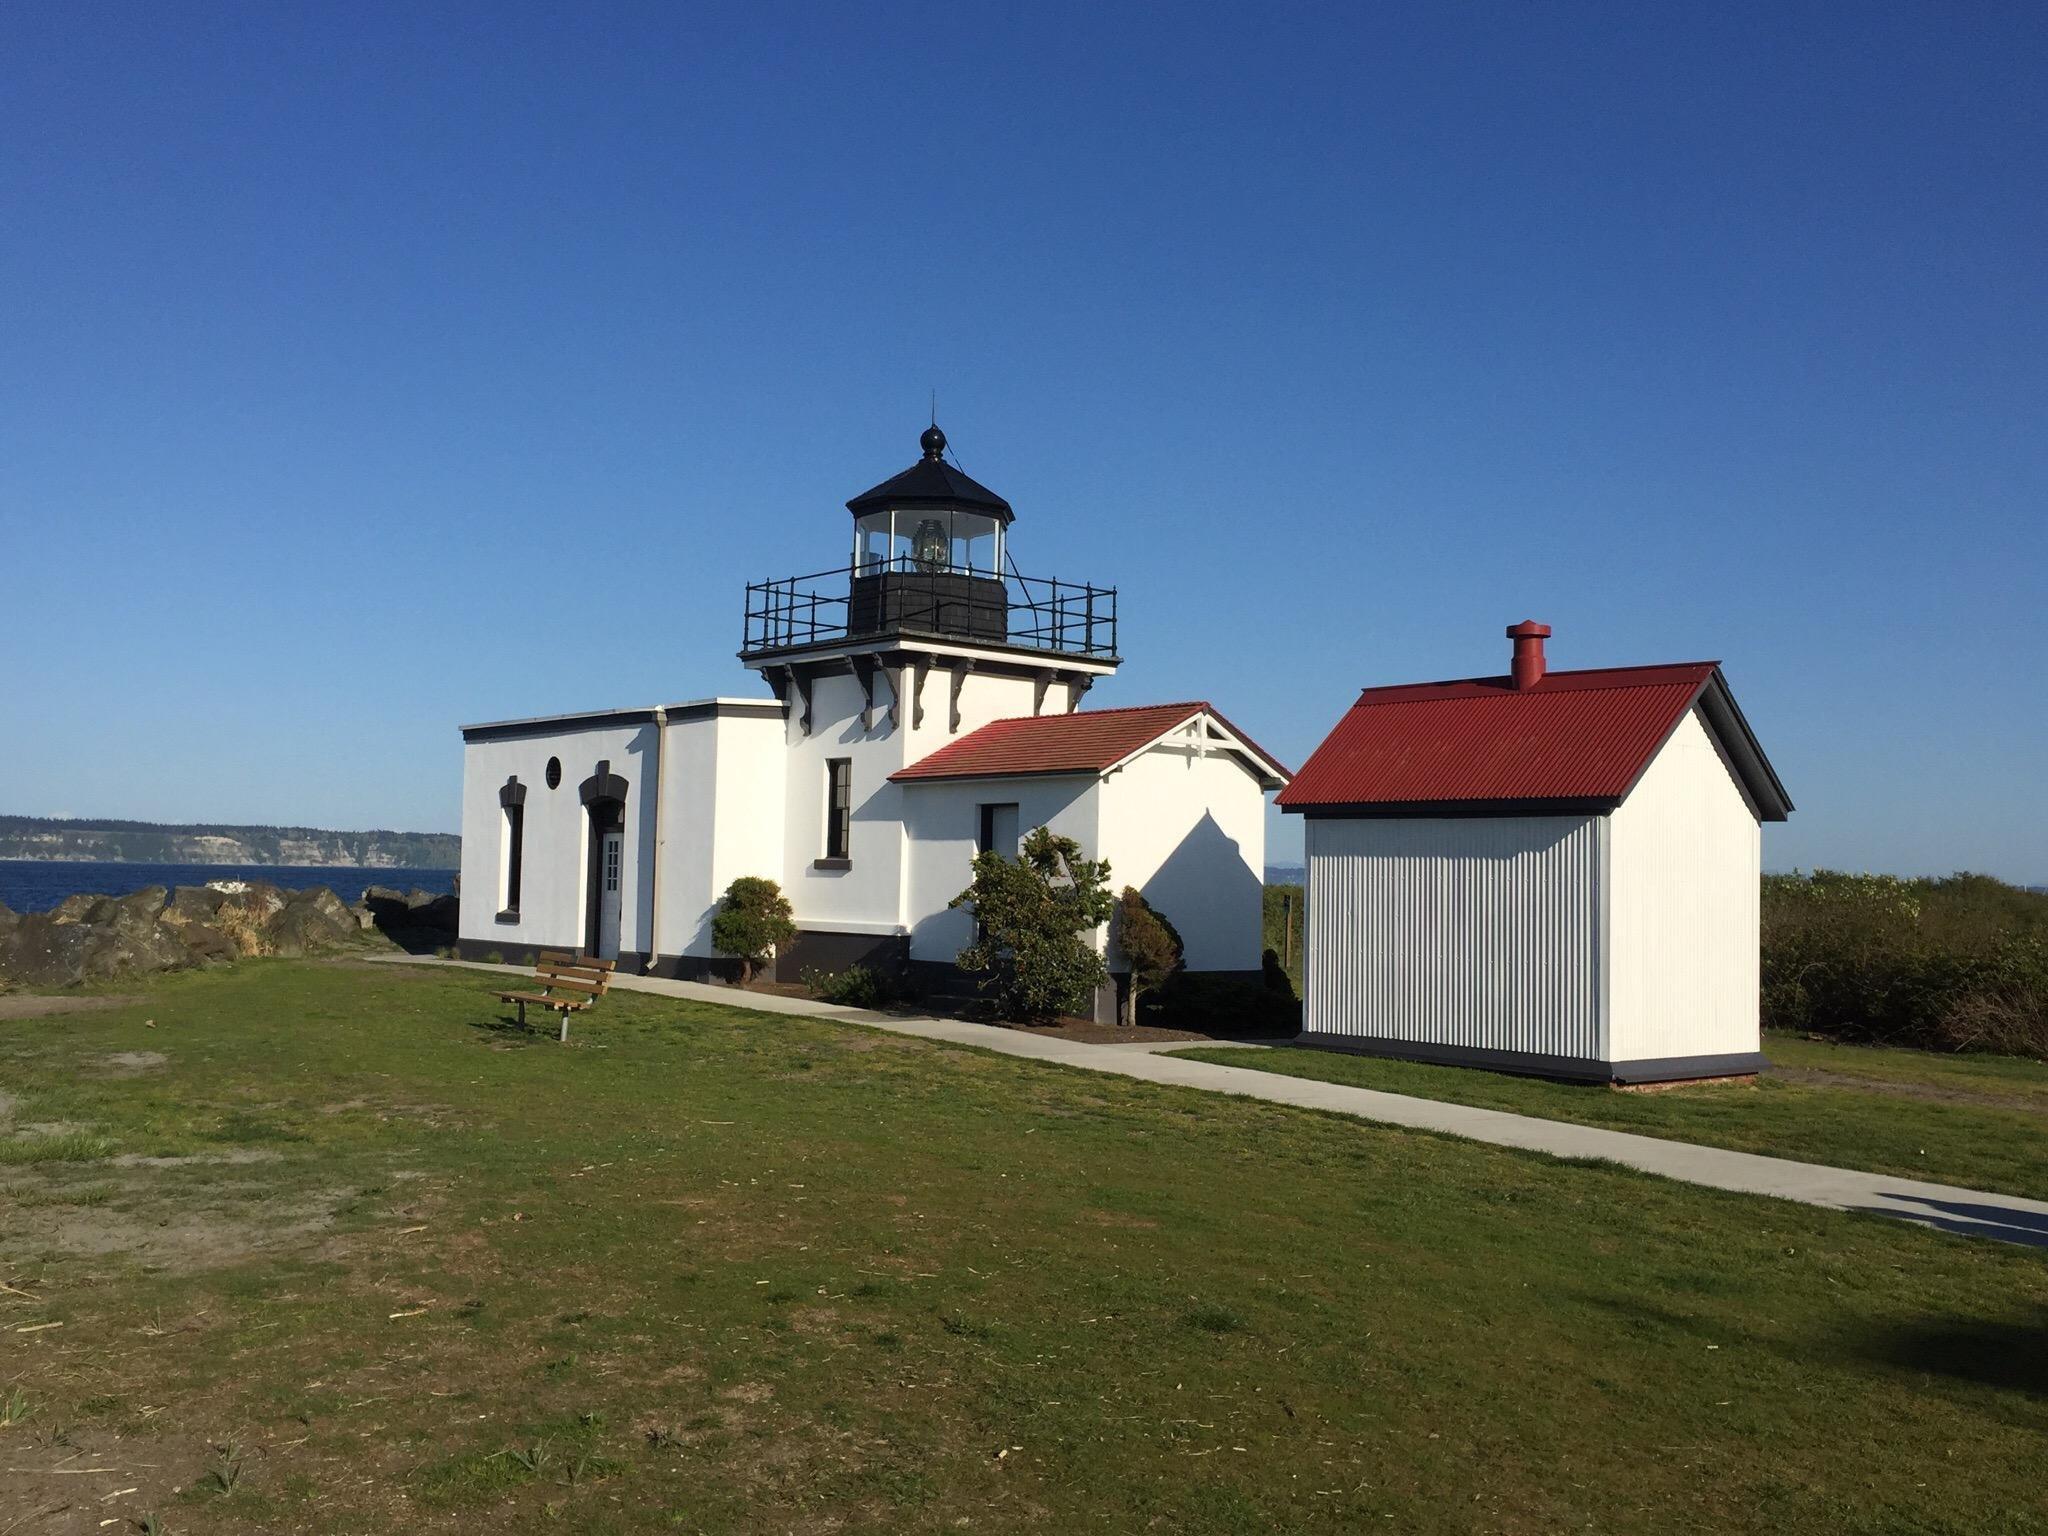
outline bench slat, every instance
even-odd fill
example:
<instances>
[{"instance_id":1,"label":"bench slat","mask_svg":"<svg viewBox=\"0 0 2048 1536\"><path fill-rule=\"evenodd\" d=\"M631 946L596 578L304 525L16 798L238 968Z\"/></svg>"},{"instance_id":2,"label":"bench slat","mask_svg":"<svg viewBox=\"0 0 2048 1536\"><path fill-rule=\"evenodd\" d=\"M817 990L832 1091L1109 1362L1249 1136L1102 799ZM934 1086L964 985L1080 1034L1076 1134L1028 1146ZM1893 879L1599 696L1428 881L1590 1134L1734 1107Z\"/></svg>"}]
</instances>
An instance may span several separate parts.
<instances>
[{"instance_id":1,"label":"bench slat","mask_svg":"<svg viewBox=\"0 0 2048 1536\"><path fill-rule=\"evenodd\" d=\"M537 973L537 979L548 988L564 988L601 996L606 990L605 985L570 977L560 976L544 970Z\"/></svg>"},{"instance_id":2,"label":"bench slat","mask_svg":"<svg viewBox=\"0 0 2048 1536\"><path fill-rule=\"evenodd\" d=\"M520 1002L535 1006L554 1008L560 1011L581 1011L591 1006L590 999L553 997L532 993L502 992L497 995L500 1001Z\"/></svg>"},{"instance_id":3,"label":"bench slat","mask_svg":"<svg viewBox=\"0 0 2048 1536\"><path fill-rule=\"evenodd\" d=\"M561 975L589 981L598 984L608 984L612 978L610 973L586 969L579 966L554 964L544 962L535 967L538 974Z\"/></svg>"},{"instance_id":4,"label":"bench slat","mask_svg":"<svg viewBox=\"0 0 2048 1536\"><path fill-rule=\"evenodd\" d=\"M609 972L616 968L617 961L599 959L585 955L554 951L542 951L538 956L538 963L567 965Z\"/></svg>"}]
</instances>

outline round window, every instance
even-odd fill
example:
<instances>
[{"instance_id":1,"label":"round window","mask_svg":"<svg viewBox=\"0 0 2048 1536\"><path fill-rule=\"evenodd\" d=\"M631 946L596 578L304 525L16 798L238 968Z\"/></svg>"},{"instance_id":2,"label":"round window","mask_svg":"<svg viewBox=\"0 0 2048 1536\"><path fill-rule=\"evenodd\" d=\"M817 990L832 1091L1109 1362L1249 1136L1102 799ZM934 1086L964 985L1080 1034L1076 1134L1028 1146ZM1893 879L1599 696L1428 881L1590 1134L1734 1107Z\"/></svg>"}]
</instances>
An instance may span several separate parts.
<instances>
[{"instance_id":1,"label":"round window","mask_svg":"<svg viewBox=\"0 0 2048 1536\"><path fill-rule=\"evenodd\" d=\"M562 767L558 757L551 757L546 764L545 778L548 788L553 789L560 787L562 773Z\"/></svg>"}]
</instances>

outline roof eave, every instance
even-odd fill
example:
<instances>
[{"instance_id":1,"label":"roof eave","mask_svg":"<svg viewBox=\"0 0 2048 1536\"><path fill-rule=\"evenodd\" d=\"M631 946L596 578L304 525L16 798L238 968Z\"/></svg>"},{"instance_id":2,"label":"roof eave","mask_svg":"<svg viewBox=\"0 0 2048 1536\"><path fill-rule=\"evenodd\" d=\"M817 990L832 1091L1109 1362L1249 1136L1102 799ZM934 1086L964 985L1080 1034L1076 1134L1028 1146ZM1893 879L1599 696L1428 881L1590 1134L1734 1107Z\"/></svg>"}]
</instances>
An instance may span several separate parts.
<instances>
[{"instance_id":1,"label":"roof eave","mask_svg":"<svg viewBox=\"0 0 2048 1536\"><path fill-rule=\"evenodd\" d=\"M1105 767L1063 767L1023 770L967 770L919 774L907 768L889 776L889 782L910 785L1025 779L1062 778L1103 778L1110 770Z\"/></svg>"},{"instance_id":2,"label":"roof eave","mask_svg":"<svg viewBox=\"0 0 2048 1536\"><path fill-rule=\"evenodd\" d=\"M1278 807L1283 813L1301 815L1308 819L1372 819L1473 818L1515 816L1579 816L1610 813L1622 803L1620 797L1565 797L1483 798L1425 801L1309 802L1288 803L1283 795Z\"/></svg>"},{"instance_id":3,"label":"roof eave","mask_svg":"<svg viewBox=\"0 0 2048 1536\"><path fill-rule=\"evenodd\" d=\"M1719 667L1701 688L1697 701L1722 747L1732 761L1763 821L1784 822L1795 807L1739 706Z\"/></svg>"}]
</instances>

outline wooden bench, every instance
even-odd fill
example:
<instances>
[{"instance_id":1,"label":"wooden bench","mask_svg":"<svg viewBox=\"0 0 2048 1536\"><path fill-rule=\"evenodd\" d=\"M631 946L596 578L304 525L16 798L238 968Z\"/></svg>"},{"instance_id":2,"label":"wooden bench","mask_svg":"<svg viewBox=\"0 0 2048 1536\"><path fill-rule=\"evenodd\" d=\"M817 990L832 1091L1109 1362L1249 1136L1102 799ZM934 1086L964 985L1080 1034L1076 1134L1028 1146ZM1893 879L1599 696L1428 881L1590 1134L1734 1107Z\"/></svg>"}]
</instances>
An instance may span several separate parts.
<instances>
[{"instance_id":1,"label":"wooden bench","mask_svg":"<svg viewBox=\"0 0 2048 1536\"><path fill-rule=\"evenodd\" d=\"M527 1007L552 1009L560 1018L560 1041L567 1043L570 1015L588 1008L606 993L617 962L564 953L543 951L538 957L535 971L536 989L529 991L501 991L496 994L499 1001L517 1004L520 1028L525 1028Z\"/></svg>"}]
</instances>

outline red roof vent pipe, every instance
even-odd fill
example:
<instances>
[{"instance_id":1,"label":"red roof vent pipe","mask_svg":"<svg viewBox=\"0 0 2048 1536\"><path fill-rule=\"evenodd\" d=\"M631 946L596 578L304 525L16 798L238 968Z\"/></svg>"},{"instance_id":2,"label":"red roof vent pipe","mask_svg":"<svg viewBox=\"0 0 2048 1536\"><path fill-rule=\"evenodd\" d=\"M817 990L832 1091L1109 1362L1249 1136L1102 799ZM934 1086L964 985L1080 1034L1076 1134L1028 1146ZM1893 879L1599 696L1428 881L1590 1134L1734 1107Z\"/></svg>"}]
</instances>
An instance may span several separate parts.
<instances>
[{"instance_id":1,"label":"red roof vent pipe","mask_svg":"<svg viewBox=\"0 0 2048 1536\"><path fill-rule=\"evenodd\" d=\"M1545 676L1547 668L1544 643L1552 632L1551 627L1532 620L1526 620L1506 628L1505 634L1513 641L1511 673L1513 687L1518 691L1524 691L1534 687Z\"/></svg>"}]
</instances>

